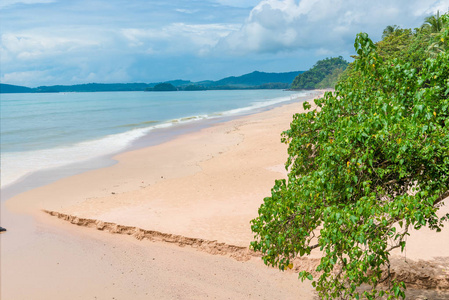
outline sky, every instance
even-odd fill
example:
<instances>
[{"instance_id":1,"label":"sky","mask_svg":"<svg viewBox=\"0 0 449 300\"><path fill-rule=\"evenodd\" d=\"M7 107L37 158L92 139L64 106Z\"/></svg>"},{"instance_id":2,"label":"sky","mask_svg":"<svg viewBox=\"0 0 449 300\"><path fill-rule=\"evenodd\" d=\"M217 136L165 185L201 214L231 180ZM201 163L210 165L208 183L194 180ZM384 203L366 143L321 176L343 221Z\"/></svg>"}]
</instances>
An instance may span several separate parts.
<instances>
[{"instance_id":1,"label":"sky","mask_svg":"<svg viewBox=\"0 0 449 300\"><path fill-rule=\"evenodd\" d=\"M421 26L427 16L439 12L448 12L449 0L261 0L34 0L1 0L0 5L0 82L31 87L61 84L69 85L95 82L99 83L158 82L179 79L196 81L207 80L216 80L229 76L239 76L256 70L264 72L286 72L310 69L319 59L338 56L351 60L355 35L360 32L367 32L374 41L380 40L384 27L391 25L397 25L403 28L413 28Z\"/></svg>"}]
</instances>

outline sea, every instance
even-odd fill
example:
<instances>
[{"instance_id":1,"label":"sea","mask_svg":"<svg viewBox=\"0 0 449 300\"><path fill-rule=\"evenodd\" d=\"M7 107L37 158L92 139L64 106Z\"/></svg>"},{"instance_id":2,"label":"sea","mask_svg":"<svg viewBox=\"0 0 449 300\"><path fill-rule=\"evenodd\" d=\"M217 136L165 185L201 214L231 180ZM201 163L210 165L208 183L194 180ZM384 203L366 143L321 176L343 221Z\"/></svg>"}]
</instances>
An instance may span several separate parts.
<instances>
[{"instance_id":1,"label":"sea","mask_svg":"<svg viewBox=\"0 0 449 300\"><path fill-rule=\"evenodd\" d=\"M305 98L310 92L274 90L230 90L225 91L136 92L55 93L0 94L0 122L1 184L2 190L26 179L34 174L44 174L33 178L45 177L45 171L60 170L60 176L69 175L89 169L113 163L111 156L137 146L141 147L160 142L176 133L181 134L187 130L194 130L218 122L268 109ZM84 163L83 168L75 167Z\"/></svg>"}]
</instances>

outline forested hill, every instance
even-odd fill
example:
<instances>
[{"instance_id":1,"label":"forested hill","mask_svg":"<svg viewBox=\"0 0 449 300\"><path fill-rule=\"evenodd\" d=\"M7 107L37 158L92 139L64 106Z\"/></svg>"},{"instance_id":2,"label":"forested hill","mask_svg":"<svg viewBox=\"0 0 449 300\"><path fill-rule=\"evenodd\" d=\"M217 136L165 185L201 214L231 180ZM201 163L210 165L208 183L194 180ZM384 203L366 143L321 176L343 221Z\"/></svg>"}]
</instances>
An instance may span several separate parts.
<instances>
[{"instance_id":1,"label":"forested hill","mask_svg":"<svg viewBox=\"0 0 449 300\"><path fill-rule=\"evenodd\" d=\"M88 84L68 85L42 86L35 89L37 93L38 92L99 92L122 91L143 91L148 88L151 88L157 85L159 83L119 83L111 84L91 83ZM172 80L165 83L171 84L177 86L190 83L190 81L180 80Z\"/></svg>"},{"instance_id":2,"label":"forested hill","mask_svg":"<svg viewBox=\"0 0 449 300\"><path fill-rule=\"evenodd\" d=\"M308 89L325 88L334 87L338 79L340 74L345 70L349 63L341 57L327 58L323 60L318 61L311 69L303 73L298 75L294 80L291 87L293 89Z\"/></svg>"},{"instance_id":3,"label":"forested hill","mask_svg":"<svg viewBox=\"0 0 449 300\"><path fill-rule=\"evenodd\" d=\"M285 83L290 84L293 80L298 74L303 73L303 71L299 71L280 73L268 73L264 72L254 71L254 72L237 77L233 76L216 81L201 82L197 83L206 86L230 86L234 85L249 86L257 86L262 85L268 83Z\"/></svg>"},{"instance_id":4,"label":"forested hill","mask_svg":"<svg viewBox=\"0 0 449 300\"><path fill-rule=\"evenodd\" d=\"M195 90L218 89L265 89L270 88L285 89L290 87L290 84L297 75L304 71L299 71L279 73L268 73L256 71L251 73L236 77L235 76L229 77L216 81L209 81L193 82L186 80L175 80L163 82L174 86L179 90ZM123 83L109 84L95 83L72 85L41 86L36 88L32 88L17 86L6 84L0 84L0 93L31 93L66 92L95 92L118 91L137 91L154 90L154 87L162 83Z\"/></svg>"},{"instance_id":5,"label":"forested hill","mask_svg":"<svg viewBox=\"0 0 449 300\"><path fill-rule=\"evenodd\" d=\"M35 91L32 89L27 87L19 86L15 85L3 84L0 83L0 93L32 93Z\"/></svg>"}]
</instances>

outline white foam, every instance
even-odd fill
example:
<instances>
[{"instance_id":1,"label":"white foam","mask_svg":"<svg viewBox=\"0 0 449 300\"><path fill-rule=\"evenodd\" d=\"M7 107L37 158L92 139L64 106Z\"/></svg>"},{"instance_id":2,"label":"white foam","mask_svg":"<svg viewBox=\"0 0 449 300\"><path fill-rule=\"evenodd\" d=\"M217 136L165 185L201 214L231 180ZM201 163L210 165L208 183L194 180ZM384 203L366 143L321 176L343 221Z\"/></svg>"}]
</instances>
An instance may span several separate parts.
<instances>
[{"instance_id":1,"label":"white foam","mask_svg":"<svg viewBox=\"0 0 449 300\"><path fill-rule=\"evenodd\" d=\"M123 133L110 135L97 140L86 141L67 146L33 151L1 153L1 187L4 187L16 181L27 174L37 171L59 167L78 162L89 160L89 159L118 152L128 146L131 142L144 135L152 129L152 127L136 129Z\"/></svg>"},{"instance_id":2,"label":"white foam","mask_svg":"<svg viewBox=\"0 0 449 300\"><path fill-rule=\"evenodd\" d=\"M289 97L280 97L265 101L260 101L254 102L249 106L241 108L230 110L223 113L223 115L236 115L248 112L254 110L267 107L278 104L284 102L292 101L299 98L303 97L308 94L304 92L300 92L300 93L290 95Z\"/></svg>"},{"instance_id":3,"label":"white foam","mask_svg":"<svg viewBox=\"0 0 449 300\"><path fill-rule=\"evenodd\" d=\"M209 119L213 117L214 116L208 115L197 115L199 116L194 116L184 117L176 119L171 120L170 122L174 124L187 123L193 122L201 120Z\"/></svg>"}]
</instances>

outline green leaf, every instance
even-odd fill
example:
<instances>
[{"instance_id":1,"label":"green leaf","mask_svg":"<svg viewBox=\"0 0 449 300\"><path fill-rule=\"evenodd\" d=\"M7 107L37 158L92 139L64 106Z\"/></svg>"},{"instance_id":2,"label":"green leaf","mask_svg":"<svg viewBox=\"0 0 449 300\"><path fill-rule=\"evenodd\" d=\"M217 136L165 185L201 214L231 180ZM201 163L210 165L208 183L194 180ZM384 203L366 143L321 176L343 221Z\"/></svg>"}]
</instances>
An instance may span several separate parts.
<instances>
[{"instance_id":1,"label":"green leaf","mask_svg":"<svg viewBox=\"0 0 449 300\"><path fill-rule=\"evenodd\" d=\"M363 33L357 35L355 41L357 57L344 73L333 92L326 93L322 98L313 100L319 109L295 115L289 129L282 134L282 141L288 145L288 159L285 165L288 172L288 180L275 181L271 196L265 199L251 225L255 236L253 247L260 250L266 264L285 267L290 257L310 255L312 245L319 243L315 250L320 250L321 260L315 271L321 273L312 284L322 299L333 299L338 297L358 298L357 288L362 284L371 284L373 288L362 295L369 299L377 299L387 292L389 298L403 297L405 285L393 282L391 290L388 286L379 286L379 267L388 265L390 254L386 250L390 242L398 243L404 251L406 234L401 232L409 225L416 229L427 227L439 231L443 220L438 218L436 200L449 189L448 177L449 171L449 102L443 91L448 88L449 68L449 55L445 50L431 56L426 50L434 35L423 36L423 31L396 28L394 32L375 44ZM301 280L312 279L311 273L300 271ZM443 30L449 39L449 27ZM309 104L303 104L304 108L310 109Z\"/></svg>"}]
</instances>

